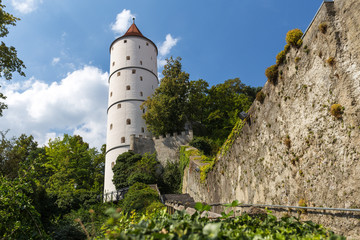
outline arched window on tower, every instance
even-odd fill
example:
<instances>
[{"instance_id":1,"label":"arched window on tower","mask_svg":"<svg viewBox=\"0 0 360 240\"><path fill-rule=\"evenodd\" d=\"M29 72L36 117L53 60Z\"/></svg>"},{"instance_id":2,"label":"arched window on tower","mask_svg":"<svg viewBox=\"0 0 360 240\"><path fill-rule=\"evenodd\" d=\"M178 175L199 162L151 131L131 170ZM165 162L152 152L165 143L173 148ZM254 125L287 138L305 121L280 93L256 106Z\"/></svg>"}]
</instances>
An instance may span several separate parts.
<instances>
[{"instance_id":1,"label":"arched window on tower","mask_svg":"<svg viewBox=\"0 0 360 240\"><path fill-rule=\"evenodd\" d=\"M126 88L126 90L130 90L130 85L127 85Z\"/></svg>"},{"instance_id":2,"label":"arched window on tower","mask_svg":"<svg viewBox=\"0 0 360 240\"><path fill-rule=\"evenodd\" d=\"M144 133L144 127L142 127L141 130L142 133Z\"/></svg>"},{"instance_id":3,"label":"arched window on tower","mask_svg":"<svg viewBox=\"0 0 360 240\"><path fill-rule=\"evenodd\" d=\"M113 67L115 64L115 60L112 64Z\"/></svg>"},{"instance_id":4,"label":"arched window on tower","mask_svg":"<svg viewBox=\"0 0 360 240\"><path fill-rule=\"evenodd\" d=\"M121 143L125 143L125 137L122 137L121 139Z\"/></svg>"},{"instance_id":5,"label":"arched window on tower","mask_svg":"<svg viewBox=\"0 0 360 240\"><path fill-rule=\"evenodd\" d=\"M117 104L117 109L120 109L121 108L121 104Z\"/></svg>"},{"instance_id":6,"label":"arched window on tower","mask_svg":"<svg viewBox=\"0 0 360 240\"><path fill-rule=\"evenodd\" d=\"M141 75L140 77L140 81L143 81L143 77Z\"/></svg>"},{"instance_id":7,"label":"arched window on tower","mask_svg":"<svg viewBox=\"0 0 360 240\"><path fill-rule=\"evenodd\" d=\"M110 97L112 97L113 93L111 91L110 93Z\"/></svg>"},{"instance_id":8,"label":"arched window on tower","mask_svg":"<svg viewBox=\"0 0 360 240\"><path fill-rule=\"evenodd\" d=\"M127 43L127 40L124 40L124 43Z\"/></svg>"},{"instance_id":9,"label":"arched window on tower","mask_svg":"<svg viewBox=\"0 0 360 240\"><path fill-rule=\"evenodd\" d=\"M126 56L126 60L130 60L130 56Z\"/></svg>"},{"instance_id":10,"label":"arched window on tower","mask_svg":"<svg viewBox=\"0 0 360 240\"><path fill-rule=\"evenodd\" d=\"M142 65L143 64L141 60L140 61L140 65Z\"/></svg>"},{"instance_id":11,"label":"arched window on tower","mask_svg":"<svg viewBox=\"0 0 360 240\"><path fill-rule=\"evenodd\" d=\"M113 128L113 124L110 124L110 130L114 129Z\"/></svg>"},{"instance_id":12,"label":"arched window on tower","mask_svg":"<svg viewBox=\"0 0 360 240\"><path fill-rule=\"evenodd\" d=\"M131 119L127 119L126 122L127 125L131 125Z\"/></svg>"},{"instance_id":13,"label":"arched window on tower","mask_svg":"<svg viewBox=\"0 0 360 240\"><path fill-rule=\"evenodd\" d=\"M149 44L150 43L146 42L146 46L149 46Z\"/></svg>"},{"instance_id":14,"label":"arched window on tower","mask_svg":"<svg viewBox=\"0 0 360 240\"><path fill-rule=\"evenodd\" d=\"M136 69L132 69L132 74L135 74L136 73Z\"/></svg>"},{"instance_id":15,"label":"arched window on tower","mask_svg":"<svg viewBox=\"0 0 360 240\"><path fill-rule=\"evenodd\" d=\"M143 92L140 92L140 96L143 96Z\"/></svg>"},{"instance_id":16,"label":"arched window on tower","mask_svg":"<svg viewBox=\"0 0 360 240\"><path fill-rule=\"evenodd\" d=\"M117 72L117 76L120 76L121 74L121 72Z\"/></svg>"}]
</instances>

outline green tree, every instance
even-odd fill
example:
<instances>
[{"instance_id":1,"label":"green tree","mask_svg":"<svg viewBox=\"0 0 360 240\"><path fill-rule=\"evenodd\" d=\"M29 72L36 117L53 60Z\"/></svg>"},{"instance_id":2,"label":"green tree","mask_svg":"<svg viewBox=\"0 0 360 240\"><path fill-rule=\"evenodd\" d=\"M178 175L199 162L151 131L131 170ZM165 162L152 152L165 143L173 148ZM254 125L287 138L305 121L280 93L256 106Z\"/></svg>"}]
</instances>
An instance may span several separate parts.
<instances>
[{"instance_id":1,"label":"green tree","mask_svg":"<svg viewBox=\"0 0 360 240\"><path fill-rule=\"evenodd\" d=\"M160 86L155 90L154 94L145 101L142 105L142 109L147 109L143 117L146 121L149 130L156 135L161 135L172 132L181 131L183 130L187 119L185 114L187 107L189 83L189 74L183 71L182 72L181 57L174 59L171 57L167 62L162 73L164 77L161 80Z\"/></svg>"},{"instance_id":2,"label":"green tree","mask_svg":"<svg viewBox=\"0 0 360 240\"><path fill-rule=\"evenodd\" d=\"M0 239L15 239L19 240L24 239L49 239L40 220L40 215L35 208L32 200L29 196L33 191L30 184L22 179L16 179L10 180L0 175L0 194L1 192L0 200Z\"/></svg>"},{"instance_id":3,"label":"green tree","mask_svg":"<svg viewBox=\"0 0 360 240\"><path fill-rule=\"evenodd\" d=\"M98 152L93 148L89 148L88 143L84 142L80 136L70 136L65 133L63 139L57 138L55 140L49 141L48 147L45 147L47 157L47 161L44 165L45 168L50 177L45 184L48 193L57 196L57 203L60 208L70 208L77 204L81 197L86 196L92 191L95 195L100 193L102 188L103 170L104 163L102 158L100 159L97 158Z\"/></svg>"},{"instance_id":4,"label":"green tree","mask_svg":"<svg viewBox=\"0 0 360 240\"><path fill-rule=\"evenodd\" d=\"M128 179L131 174L132 174L134 167L137 162L141 160L142 156L140 154L136 154L132 152L126 152L122 154L121 154L117 157L115 166L113 167L113 171L114 175L113 176L113 180L112 180L117 190L128 186Z\"/></svg>"},{"instance_id":5,"label":"green tree","mask_svg":"<svg viewBox=\"0 0 360 240\"><path fill-rule=\"evenodd\" d=\"M1 41L0 50L0 78L3 77L7 80L11 80L13 72L18 72L21 76L25 76L25 74L22 70L25 66L22 60L17 57L17 53L16 49L12 46L8 47L3 41ZM0 1L0 38L3 38L7 36L9 32L8 27L16 25L16 23L19 19L8 13L9 12L4 11L5 5L3 5L1 0ZM2 111L7 108L6 104L0 101L0 116L2 116ZM0 99L7 99L1 92L0 94Z\"/></svg>"}]
</instances>

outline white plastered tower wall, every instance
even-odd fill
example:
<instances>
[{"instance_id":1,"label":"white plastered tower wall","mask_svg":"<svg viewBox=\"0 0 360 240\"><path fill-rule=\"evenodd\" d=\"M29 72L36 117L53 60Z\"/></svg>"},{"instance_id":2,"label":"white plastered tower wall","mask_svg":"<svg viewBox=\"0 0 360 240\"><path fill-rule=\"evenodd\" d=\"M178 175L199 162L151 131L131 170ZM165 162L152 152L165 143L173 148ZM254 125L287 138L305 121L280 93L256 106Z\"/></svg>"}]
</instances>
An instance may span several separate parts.
<instances>
[{"instance_id":1,"label":"white plastered tower wall","mask_svg":"<svg viewBox=\"0 0 360 240\"><path fill-rule=\"evenodd\" d=\"M133 23L129 29L123 36L116 39L110 46L110 69L109 86L108 107L106 152L104 188L104 194L116 191L115 187L112 181L113 177L113 173L112 169L116 162L116 158L121 154L130 150L130 135L133 135L142 137L150 135L146 128L145 120L142 117L144 111L140 109L140 105L146 100L148 96L151 96L158 85L157 68L157 55L158 51L156 45L150 40L143 36L134 23Z\"/></svg>"}]
</instances>

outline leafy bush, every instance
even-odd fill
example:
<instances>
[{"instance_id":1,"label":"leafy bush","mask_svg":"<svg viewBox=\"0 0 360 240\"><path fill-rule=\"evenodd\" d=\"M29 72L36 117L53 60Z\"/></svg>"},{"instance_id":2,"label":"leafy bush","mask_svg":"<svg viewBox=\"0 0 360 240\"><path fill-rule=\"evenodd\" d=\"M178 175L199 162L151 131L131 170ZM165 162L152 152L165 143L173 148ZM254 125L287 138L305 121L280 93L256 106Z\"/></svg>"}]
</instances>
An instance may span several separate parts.
<instances>
[{"instance_id":1,"label":"leafy bush","mask_svg":"<svg viewBox=\"0 0 360 240\"><path fill-rule=\"evenodd\" d=\"M299 41L303 35L303 32L299 29L293 29L288 32L286 36L286 42L291 46L296 47L300 47L302 43L302 41L299 42Z\"/></svg>"},{"instance_id":2,"label":"leafy bush","mask_svg":"<svg viewBox=\"0 0 360 240\"><path fill-rule=\"evenodd\" d=\"M155 202L160 202L158 193L147 185L143 183L135 183L130 187L128 192L126 194L121 205L124 212L129 213L133 210L134 210L140 213L144 213L146 212L146 208L148 207Z\"/></svg>"},{"instance_id":3,"label":"leafy bush","mask_svg":"<svg viewBox=\"0 0 360 240\"><path fill-rule=\"evenodd\" d=\"M319 24L319 29L321 33L325 34L327 31L328 26L327 23L323 22L324 23Z\"/></svg>"},{"instance_id":4,"label":"leafy bush","mask_svg":"<svg viewBox=\"0 0 360 240\"><path fill-rule=\"evenodd\" d=\"M136 171L128 177L127 182L129 186L131 186L137 182L148 184L154 184L157 182L155 176L151 174L146 172Z\"/></svg>"},{"instance_id":5,"label":"leafy bush","mask_svg":"<svg viewBox=\"0 0 360 240\"><path fill-rule=\"evenodd\" d=\"M335 65L335 58L334 57L330 57L327 59L327 63L331 66Z\"/></svg>"},{"instance_id":6,"label":"leafy bush","mask_svg":"<svg viewBox=\"0 0 360 240\"><path fill-rule=\"evenodd\" d=\"M334 235L334 233L322 227L322 226L309 221L302 222L295 218L289 217L284 217L278 220L274 215L265 215L260 217L254 216L252 217L246 214L235 217L230 217L224 213L224 219L210 219L206 217L201 217L199 211L191 216L183 212L176 212L171 215L167 214L165 210L156 213L148 217L144 217L138 222L128 227L124 227L130 225L128 219L117 220L120 225L118 229L114 227L110 230L106 230L108 239L197 239L201 240L206 239L345 239L344 237Z\"/></svg>"},{"instance_id":7,"label":"leafy bush","mask_svg":"<svg viewBox=\"0 0 360 240\"><path fill-rule=\"evenodd\" d=\"M259 91L256 95L256 100L258 101L262 104L263 103L266 96L262 91Z\"/></svg>"},{"instance_id":8,"label":"leafy bush","mask_svg":"<svg viewBox=\"0 0 360 240\"><path fill-rule=\"evenodd\" d=\"M162 177L162 181L165 189L162 189L161 192L170 193L181 193L181 189L180 188L182 180L182 176L180 170L179 164L177 163L173 163L168 161L164 169L164 171Z\"/></svg>"},{"instance_id":9,"label":"leafy bush","mask_svg":"<svg viewBox=\"0 0 360 240\"><path fill-rule=\"evenodd\" d=\"M117 158L115 166L113 168L114 175L112 180L117 190L128 186L128 184L127 180L133 171L133 168L136 163L136 162L140 161L142 157L140 154L136 154L132 152L126 152L124 153L119 155Z\"/></svg>"},{"instance_id":10,"label":"leafy bush","mask_svg":"<svg viewBox=\"0 0 360 240\"><path fill-rule=\"evenodd\" d=\"M286 57L286 52L287 51L283 50L281 52L280 51L276 57L276 64L279 65L283 63L285 61Z\"/></svg>"},{"instance_id":11,"label":"leafy bush","mask_svg":"<svg viewBox=\"0 0 360 240\"><path fill-rule=\"evenodd\" d=\"M271 83L275 84L277 82L278 74L278 65L273 65L269 67L268 67L265 72L266 77L267 77L270 82Z\"/></svg>"},{"instance_id":12,"label":"leafy bush","mask_svg":"<svg viewBox=\"0 0 360 240\"><path fill-rule=\"evenodd\" d=\"M340 119L341 119L344 112L344 107L342 105L338 104L333 104L330 109L331 116L332 114L335 118Z\"/></svg>"},{"instance_id":13,"label":"leafy bush","mask_svg":"<svg viewBox=\"0 0 360 240\"><path fill-rule=\"evenodd\" d=\"M201 151L202 152L206 155L210 155L212 149L210 141L206 138L202 137L195 137L189 144L189 145L194 147Z\"/></svg>"}]
</instances>

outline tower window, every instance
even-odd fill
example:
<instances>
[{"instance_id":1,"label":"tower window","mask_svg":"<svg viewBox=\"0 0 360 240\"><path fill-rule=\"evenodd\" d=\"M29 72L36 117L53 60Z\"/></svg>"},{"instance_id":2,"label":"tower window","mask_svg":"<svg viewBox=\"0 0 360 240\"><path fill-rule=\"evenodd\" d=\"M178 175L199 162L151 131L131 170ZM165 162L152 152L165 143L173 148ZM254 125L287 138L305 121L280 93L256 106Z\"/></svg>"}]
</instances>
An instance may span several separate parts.
<instances>
[{"instance_id":1,"label":"tower window","mask_svg":"<svg viewBox=\"0 0 360 240\"><path fill-rule=\"evenodd\" d=\"M145 109L143 109L143 113L145 113Z\"/></svg>"},{"instance_id":2,"label":"tower window","mask_svg":"<svg viewBox=\"0 0 360 240\"><path fill-rule=\"evenodd\" d=\"M121 72L117 72L117 76L120 76L121 74Z\"/></svg>"},{"instance_id":3,"label":"tower window","mask_svg":"<svg viewBox=\"0 0 360 240\"><path fill-rule=\"evenodd\" d=\"M141 60L140 61L140 65L142 65L143 64Z\"/></svg>"},{"instance_id":4,"label":"tower window","mask_svg":"<svg viewBox=\"0 0 360 240\"><path fill-rule=\"evenodd\" d=\"M130 60L130 56L126 56L126 60Z\"/></svg>"},{"instance_id":5,"label":"tower window","mask_svg":"<svg viewBox=\"0 0 360 240\"><path fill-rule=\"evenodd\" d=\"M126 90L130 90L130 85L127 85L126 88Z\"/></svg>"},{"instance_id":6,"label":"tower window","mask_svg":"<svg viewBox=\"0 0 360 240\"><path fill-rule=\"evenodd\" d=\"M132 74L135 74L136 72L136 70L134 68L132 71Z\"/></svg>"},{"instance_id":7,"label":"tower window","mask_svg":"<svg viewBox=\"0 0 360 240\"><path fill-rule=\"evenodd\" d=\"M140 46L139 44L139 48L140 50Z\"/></svg>"},{"instance_id":8,"label":"tower window","mask_svg":"<svg viewBox=\"0 0 360 240\"><path fill-rule=\"evenodd\" d=\"M127 40L124 40L124 43L127 43Z\"/></svg>"},{"instance_id":9,"label":"tower window","mask_svg":"<svg viewBox=\"0 0 360 240\"><path fill-rule=\"evenodd\" d=\"M141 75L140 77L140 81L143 81L143 77Z\"/></svg>"},{"instance_id":10,"label":"tower window","mask_svg":"<svg viewBox=\"0 0 360 240\"><path fill-rule=\"evenodd\" d=\"M111 91L110 93L110 97L112 97L113 93Z\"/></svg>"},{"instance_id":11,"label":"tower window","mask_svg":"<svg viewBox=\"0 0 360 240\"><path fill-rule=\"evenodd\" d=\"M112 168L116 165L115 164L113 161L111 164L111 168Z\"/></svg>"},{"instance_id":12,"label":"tower window","mask_svg":"<svg viewBox=\"0 0 360 240\"><path fill-rule=\"evenodd\" d=\"M121 143L125 143L125 137L122 137L121 139Z\"/></svg>"},{"instance_id":13,"label":"tower window","mask_svg":"<svg viewBox=\"0 0 360 240\"><path fill-rule=\"evenodd\" d=\"M140 96L143 96L143 92L140 92Z\"/></svg>"},{"instance_id":14,"label":"tower window","mask_svg":"<svg viewBox=\"0 0 360 240\"><path fill-rule=\"evenodd\" d=\"M113 124L110 124L110 130L112 130L113 126Z\"/></svg>"},{"instance_id":15,"label":"tower window","mask_svg":"<svg viewBox=\"0 0 360 240\"><path fill-rule=\"evenodd\" d=\"M144 127L142 127L141 130L142 133L144 133Z\"/></svg>"},{"instance_id":16,"label":"tower window","mask_svg":"<svg viewBox=\"0 0 360 240\"><path fill-rule=\"evenodd\" d=\"M149 46L149 44L150 43L146 42L146 46Z\"/></svg>"},{"instance_id":17,"label":"tower window","mask_svg":"<svg viewBox=\"0 0 360 240\"><path fill-rule=\"evenodd\" d=\"M126 122L127 125L131 125L131 119L127 119Z\"/></svg>"},{"instance_id":18,"label":"tower window","mask_svg":"<svg viewBox=\"0 0 360 240\"><path fill-rule=\"evenodd\" d=\"M112 64L113 67L115 64L115 60Z\"/></svg>"},{"instance_id":19,"label":"tower window","mask_svg":"<svg viewBox=\"0 0 360 240\"><path fill-rule=\"evenodd\" d=\"M117 109L120 109L121 108L121 104L117 104Z\"/></svg>"}]
</instances>

